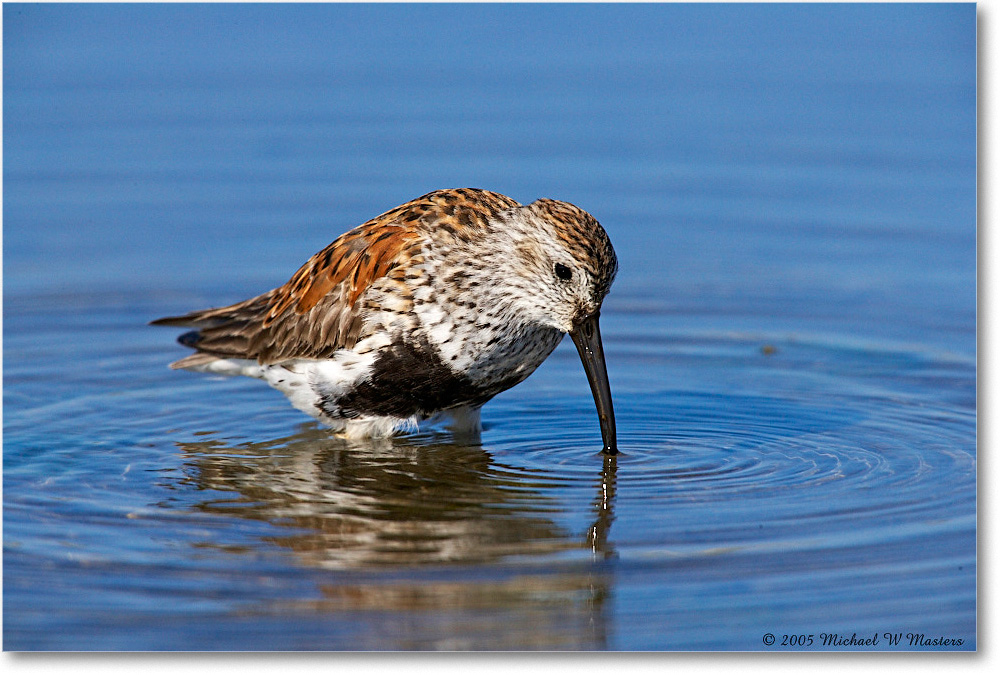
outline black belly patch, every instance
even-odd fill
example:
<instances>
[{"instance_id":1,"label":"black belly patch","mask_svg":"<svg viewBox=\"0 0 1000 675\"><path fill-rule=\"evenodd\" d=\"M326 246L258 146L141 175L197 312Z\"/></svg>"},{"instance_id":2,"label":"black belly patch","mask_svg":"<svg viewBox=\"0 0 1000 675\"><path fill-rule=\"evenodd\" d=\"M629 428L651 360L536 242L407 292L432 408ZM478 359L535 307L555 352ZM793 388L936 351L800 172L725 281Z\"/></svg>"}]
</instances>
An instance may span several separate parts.
<instances>
[{"instance_id":1,"label":"black belly patch","mask_svg":"<svg viewBox=\"0 0 1000 675\"><path fill-rule=\"evenodd\" d=\"M324 396L321 402L322 410L332 417L355 418L362 415L409 417L413 415L424 417L439 411L462 405L480 406L497 394L520 381L521 377L495 383L487 387L478 386L467 378L456 374L446 366L435 349L430 346L424 338L416 343L398 341L381 352L374 364L370 377L350 392L338 397Z\"/></svg>"}]
</instances>

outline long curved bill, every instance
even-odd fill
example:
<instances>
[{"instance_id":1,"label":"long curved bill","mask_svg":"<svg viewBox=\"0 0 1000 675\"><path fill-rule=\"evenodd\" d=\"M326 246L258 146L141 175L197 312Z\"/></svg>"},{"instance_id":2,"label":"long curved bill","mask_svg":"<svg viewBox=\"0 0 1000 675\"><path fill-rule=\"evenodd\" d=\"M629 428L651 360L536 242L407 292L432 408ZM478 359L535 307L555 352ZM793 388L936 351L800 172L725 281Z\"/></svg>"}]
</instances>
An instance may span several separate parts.
<instances>
[{"instance_id":1,"label":"long curved bill","mask_svg":"<svg viewBox=\"0 0 1000 675\"><path fill-rule=\"evenodd\" d=\"M616 426L609 382L599 327L599 311L579 322L570 333L582 360L596 405L604 444L603 453L610 455L617 454Z\"/></svg>"}]
</instances>

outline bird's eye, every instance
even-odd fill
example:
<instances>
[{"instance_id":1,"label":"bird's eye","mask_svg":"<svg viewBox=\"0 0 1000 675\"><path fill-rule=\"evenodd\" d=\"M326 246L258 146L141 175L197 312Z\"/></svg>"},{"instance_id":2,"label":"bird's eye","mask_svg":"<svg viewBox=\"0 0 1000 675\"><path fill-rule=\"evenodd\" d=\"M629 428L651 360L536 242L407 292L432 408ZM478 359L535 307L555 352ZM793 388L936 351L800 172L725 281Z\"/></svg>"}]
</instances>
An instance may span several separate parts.
<instances>
[{"instance_id":1,"label":"bird's eye","mask_svg":"<svg viewBox=\"0 0 1000 675\"><path fill-rule=\"evenodd\" d=\"M560 280L567 281L571 280L572 276L572 270L567 266L561 263L555 263L555 274Z\"/></svg>"}]
</instances>

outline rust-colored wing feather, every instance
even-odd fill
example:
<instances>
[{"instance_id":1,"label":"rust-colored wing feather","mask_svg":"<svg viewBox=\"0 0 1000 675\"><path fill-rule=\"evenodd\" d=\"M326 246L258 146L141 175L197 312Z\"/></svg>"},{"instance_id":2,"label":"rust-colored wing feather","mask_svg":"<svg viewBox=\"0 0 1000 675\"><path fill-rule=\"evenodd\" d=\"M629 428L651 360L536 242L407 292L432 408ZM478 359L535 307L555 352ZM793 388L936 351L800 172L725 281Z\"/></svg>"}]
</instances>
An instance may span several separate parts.
<instances>
[{"instance_id":1,"label":"rust-colored wing feather","mask_svg":"<svg viewBox=\"0 0 1000 675\"><path fill-rule=\"evenodd\" d=\"M385 275L396 266L404 249L420 237L419 233L391 222L376 219L343 235L313 257L295 273L285 285L275 290L262 325L265 329L272 325L292 307L298 316L307 313L335 288L344 284L343 292L346 305L353 308L361 294L377 279Z\"/></svg>"}]
</instances>

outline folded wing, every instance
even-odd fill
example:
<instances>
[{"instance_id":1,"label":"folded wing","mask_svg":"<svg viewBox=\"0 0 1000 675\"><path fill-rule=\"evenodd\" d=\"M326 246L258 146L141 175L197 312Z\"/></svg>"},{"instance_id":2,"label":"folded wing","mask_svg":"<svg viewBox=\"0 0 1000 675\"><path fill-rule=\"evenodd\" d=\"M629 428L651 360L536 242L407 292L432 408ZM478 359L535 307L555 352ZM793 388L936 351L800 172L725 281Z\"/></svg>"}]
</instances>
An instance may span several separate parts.
<instances>
[{"instance_id":1,"label":"folded wing","mask_svg":"<svg viewBox=\"0 0 1000 675\"><path fill-rule=\"evenodd\" d=\"M294 358L328 358L337 350L354 347L362 331L363 319L357 302L373 283L407 261L419 245L420 233L383 216L346 233L308 260L286 284L267 293L230 306L197 311L182 316L161 318L151 323L158 325L191 326L198 329L181 336L180 342L199 352L170 365L176 368L200 366L218 358L254 359L263 364L279 362Z\"/></svg>"}]
</instances>

